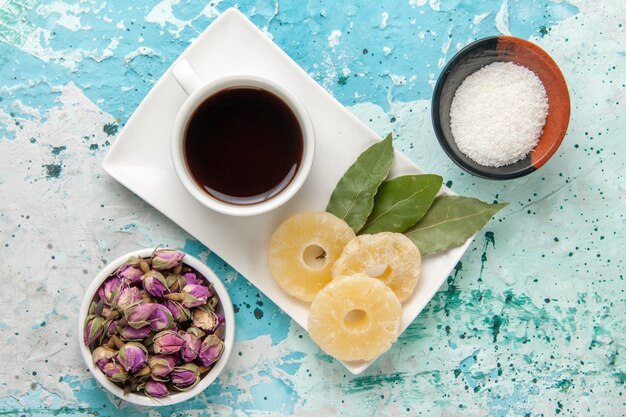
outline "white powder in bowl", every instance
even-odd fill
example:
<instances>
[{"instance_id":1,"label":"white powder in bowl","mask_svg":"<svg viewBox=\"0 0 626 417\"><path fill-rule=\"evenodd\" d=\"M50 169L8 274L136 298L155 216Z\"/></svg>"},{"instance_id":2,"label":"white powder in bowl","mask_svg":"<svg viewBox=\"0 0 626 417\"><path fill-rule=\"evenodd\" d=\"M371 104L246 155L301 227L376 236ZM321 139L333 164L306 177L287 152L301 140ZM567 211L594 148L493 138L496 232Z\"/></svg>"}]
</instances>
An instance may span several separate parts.
<instances>
[{"instance_id":1,"label":"white powder in bowl","mask_svg":"<svg viewBox=\"0 0 626 417\"><path fill-rule=\"evenodd\" d=\"M524 158L537 144L543 130L548 112L548 100L544 86L536 74L527 68L510 62L495 62L478 70L466 78L457 90L453 99L450 112L452 134L459 149L472 160L484 166L497 167L510 164Z\"/></svg>"}]
</instances>

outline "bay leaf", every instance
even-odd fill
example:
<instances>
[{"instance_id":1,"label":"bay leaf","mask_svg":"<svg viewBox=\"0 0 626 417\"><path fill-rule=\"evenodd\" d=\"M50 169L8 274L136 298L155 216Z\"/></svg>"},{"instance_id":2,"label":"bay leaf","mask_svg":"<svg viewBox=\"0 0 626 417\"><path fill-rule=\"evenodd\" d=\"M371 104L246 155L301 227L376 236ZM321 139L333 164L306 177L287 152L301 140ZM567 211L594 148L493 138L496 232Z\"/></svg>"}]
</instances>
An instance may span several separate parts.
<instances>
[{"instance_id":1,"label":"bay leaf","mask_svg":"<svg viewBox=\"0 0 626 417\"><path fill-rule=\"evenodd\" d=\"M393 162L394 154L391 133L385 139L367 148L348 169L337 184L330 198L326 211L344 220L355 232L362 228L372 210L374 203L374 197L381 183L387 176Z\"/></svg>"},{"instance_id":2,"label":"bay leaf","mask_svg":"<svg viewBox=\"0 0 626 417\"><path fill-rule=\"evenodd\" d=\"M374 207L366 223L358 234L372 234L385 231L402 233L418 222L426 213L431 206L442 184L442 177L437 175L425 174L423 175L409 175L398 177L382 183L378 189L374 199Z\"/></svg>"},{"instance_id":3,"label":"bay leaf","mask_svg":"<svg viewBox=\"0 0 626 417\"><path fill-rule=\"evenodd\" d=\"M461 244L481 229L490 219L494 215L509 203L493 204L486 203L474 198L455 196L441 196L436 198L433 204L424 217L413 227L404 233L416 244L423 256L433 254Z\"/></svg>"}]
</instances>

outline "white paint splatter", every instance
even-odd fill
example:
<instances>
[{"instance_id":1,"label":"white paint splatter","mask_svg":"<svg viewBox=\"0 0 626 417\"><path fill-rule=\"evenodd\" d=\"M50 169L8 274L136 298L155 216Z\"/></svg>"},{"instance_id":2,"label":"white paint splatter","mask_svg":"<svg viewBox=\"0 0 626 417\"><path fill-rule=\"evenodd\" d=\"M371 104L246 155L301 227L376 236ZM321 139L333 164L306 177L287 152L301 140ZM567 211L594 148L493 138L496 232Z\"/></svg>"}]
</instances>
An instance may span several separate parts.
<instances>
[{"instance_id":1,"label":"white paint splatter","mask_svg":"<svg viewBox=\"0 0 626 417\"><path fill-rule=\"evenodd\" d=\"M413 7L420 7L424 5L429 1L427 0L409 0L409 5Z\"/></svg>"},{"instance_id":2,"label":"white paint splatter","mask_svg":"<svg viewBox=\"0 0 626 417\"><path fill-rule=\"evenodd\" d=\"M169 33L180 37L180 33L188 27L192 27L194 21L203 16L211 18L217 17L219 14L217 7L221 2L221 0L216 0L208 3L198 15L190 19L181 19L175 16L173 10L173 6L179 4L181 0L161 0L148 14L145 18L146 22L155 23L162 27L165 27L169 24L175 27L175 29L168 29Z\"/></svg>"},{"instance_id":3,"label":"white paint splatter","mask_svg":"<svg viewBox=\"0 0 626 417\"><path fill-rule=\"evenodd\" d=\"M159 57L159 56L152 48L144 47L138 47L138 48L128 54L124 57L124 61L126 65L127 64L134 59L139 56Z\"/></svg>"},{"instance_id":4,"label":"white paint splatter","mask_svg":"<svg viewBox=\"0 0 626 417\"><path fill-rule=\"evenodd\" d=\"M389 76L391 79L394 85L398 86L405 85L407 81L407 80L406 76L404 76L393 74L389 74Z\"/></svg>"},{"instance_id":5,"label":"white paint splatter","mask_svg":"<svg viewBox=\"0 0 626 417\"><path fill-rule=\"evenodd\" d=\"M339 44L342 36L342 32L339 30L333 30L327 39L328 39L328 47L333 48Z\"/></svg>"},{"instance_id":6,"label":"white paint splatter","mask_svg":"<svg viewBox=\"0 0 626 417\"><path fill-rule=\"evenodd\" d=\"M440 11L440 0L430 0L429 2L429 6L430 6L432 10L436 11Z\"/></svg>"},{"instance_id":7,"label":"white paint splatter","mask_svg":"<svg viewBox=\"0 0 626 417\"><path fill-rule=\"evenodd\" d=\"M473 20L472 21L473 24L476 25L480 24L485 18L491 14L491 12L487 12L482 14L474 16Z\"/></svg>"},{"instance_id":8,"label":"white paint splatter","mask_svg":"<svg viewBox=\"0 0 626 417\"><path fill-rule=\"evenodd\" d=\"M387 56L391 54L392 52L392 48L391 48L387 46L383 47L383 52L385 56Z\"/></svg>"},{"instance_id":9,"label":"white paint splatter","mask_svg":"<svg viewBox=\"0 0 626 417\"><path fill-rule=\"evenodd\" d=\"M508 4L507 0L503 0L501 7L496 16L495 20L496 24L496 28L504 35L511 36L511 33L509 29L509 23Z\"/></svg>"},{"instance_id":10,"label":"white paint splatter","mask_svg":"<svg viewBox=\"0 0 626 417\"><path fill-rule=\"evenodd\" d=\"M381 16L381 20L380 25L379 24L380 29L385 29L387 26L389 15L387 12L383 12Z\"/></svg>"},{"instance_id":11,"label":"white paint splatter","mask_svg":"<svg viewBox=\"0 0 626 417\"><path fill-rule=\"evenodd\" d=\"M48 4L39 5L36 10L37 14L45 18L54 19L54 15L58 15L55 20L55 23L71 31L86 30L92 29L89 25L83 25L81 22L81 15L90 10L89 8L84 8L77 4L70 4L60 1L59 1Z\"/></svg>"}]
</instances>

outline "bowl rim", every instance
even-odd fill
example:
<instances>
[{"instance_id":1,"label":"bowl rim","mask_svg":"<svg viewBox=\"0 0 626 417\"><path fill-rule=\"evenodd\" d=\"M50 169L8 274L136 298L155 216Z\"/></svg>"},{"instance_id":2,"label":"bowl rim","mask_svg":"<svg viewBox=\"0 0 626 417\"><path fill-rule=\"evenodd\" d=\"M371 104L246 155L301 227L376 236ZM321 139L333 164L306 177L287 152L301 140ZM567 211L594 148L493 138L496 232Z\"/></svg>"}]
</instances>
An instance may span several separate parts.
<instances>
[{"instance_id":1,"label":"bowl rim","mask_svg":"<svg viewBox=\"0 0 626 417\"><path fill-rule=\"evenodd\" d=\"M449 158L458 166L471 174L481 178L495 180L506 180L513 179L525 176L537 170L549 160L559 148L565 136L561 137L552 151L543 159L539 165L530 164L529 166L514 172L508 173L488 173L475 166L467 164L463 160L459 159L455 153L451 151L450 147L441 127L441 120L439 116L440 104L440 98L442 91L451 69L468 53L480 46L484 44L496 41L500 39L514 39L540 55L542 59L551 61L554 65L554 69L557 76L565 80L561 70L552 57L542 48L538 45L530 41L525 39L507 35L495 35L482 38L470 43L457 52L447 64L443 68L435 84L431 101L431 119L435 135L441 147ZM566 91L568 99L570 91Z\"/></svg>"},{"instance_id":2,"label":"bowl rim","mask_svg":"<svg viewBox=\"0 0 626 417\"><path fill-rule=\"evenodd\" d=\"M164 398L156 399L134 393L124 394L123 390L111 381L94 365L89 347L83 344L83 326L93 297L100 285L131 256L138 256L145 257L150 256L156 248L146 248L128 252L109 263L96 275L87 288L84 295L78 317L78 344L84 361L95 380L109 392L121 399L133 404L145 406L166 406L176 404L187 400L197 395L208 387L222 372L231 355L234 341L235 325L234 309L228 292L219 277L206 265L197 258L182 251L185 255L182 262L192 267L202 274L214 287L224 311L225 325L224 350L221 357L213 367L198 383L195 387L188 391L174 393Z\"/></svg>"}]
</instances>

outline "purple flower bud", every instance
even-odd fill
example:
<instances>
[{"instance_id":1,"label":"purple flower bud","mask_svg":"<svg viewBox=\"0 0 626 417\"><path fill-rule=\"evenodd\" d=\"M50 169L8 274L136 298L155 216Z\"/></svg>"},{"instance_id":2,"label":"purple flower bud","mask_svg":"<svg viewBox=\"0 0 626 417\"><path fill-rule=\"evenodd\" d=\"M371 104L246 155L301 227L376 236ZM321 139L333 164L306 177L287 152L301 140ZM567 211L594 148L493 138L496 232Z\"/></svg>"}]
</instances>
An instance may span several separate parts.
<instances>
[{"instance_id":1,"label":"purple flower bud","mask_svg":"<svg viewBox=\"0 0 626 417\"><path fill-rule=\"evenodd\" d=\"M152 330L149 326L146 326L136 329L130 326L126 326L121 330L120 335L121 339L125 341L140 341L144 339L149 336Z\"/></svg>"},{"instance_id":2,"label":"purple flower bud","mask_svg":"<svg viewBox=\"0 0 626 417\"><path fill-rule=\"evenodd\" d=\"M202 342L201 338L192 333L185 332L181 332L180 336L184 339L185 343L180 352L182 358L184 362L190 362L194 360L198 355Z\"/></svg>"},{"instance_id":3,"label":"purple flower bud","mask_svg":"<svg viewBox=\"0 0 626 417\"><path fill-rule=\"evenodd\" d=\"M203 340L201 346L198 358L204 366L209 366L215 363L221 356L224 350L224 345L223 341L213 334L210 334Z\"/></svg>"},{"instance_id":4,"label":"purple flower bud","mask_svg":"<svg viewBox=\"0 0 626 417\"><path fill-rule=\"evenodd\" d=\"M147 349L142 344L135 342L128 342L119 349L117 356L117 361L123 366L125 370L132 373L136 372L144 367L147 361Z\"/></svg>"},{"instance_id":5,"label":"purple flower bud","mask_svg":"<svg viewBox=\"0 0 626 417\"><path fill-rule=\"evenodd\" d=\"M218 315L211 309L207 306L202 306L193 310L192 317L193 325L209 333L213 333L220 323Z\"/></svg>"},{"instance_id":6,"label":"purple flower bud","mask_svg":"<svg viewBox=\"0 0 626 417\"><path fill-rule=\"evenodd\" d=\"M84 342L86 346L89 346L102 336L105 329L105 321L103 317L97 316L86 316L84 327Z\"/></svg>"},{"instance_id":7,"label":"purple flower bud","mask_svg":"<svg viewBox=\"0 0 626 417\"><path fill-rule=\"evenodd\" d=\"M191 312L181 304L179 302L171 300L166 300L164 304L168 309L172 315L173 319L177 322L185 322L191 318Z\"/></svg>"},{"instance_id":8,"label":"purple flower bud","mask_svg":"<svg viewBox=\"0 0 626 417\"><path fill-rule=\"evenodd\" d=\"M169 391L167 387L163 382L156 381L151 379L145 382L144 391L146 396L154 398L163 398L169 395Z\"/></svg>"},{"instance_id":9,"label":"purple flower bud","mask_svg":"<svg viewBox=\"0 0 626 417\"><path fill-rule=\"evenodd\" d=\"M170 354L178 352L184 346L185 342L175 331L171 330L165 330L158 333L154 336L153 343L153 347L155 354Z\"/></svg>"},{"instance_id":10,"label":"purple flower bud","mask_svg":"<svg viewBox=\"0 0 626 417\"><path fill-rule=\"evenodd\" d=\"M126 318L128 325L132 327L137 329L146 326L150 324L149 320L150 316L154 314L157 304L151 303L142 304L134 305L127 307L124 311L124 317Z\"/></svg>"},{"instance_id":11,"label":"purple flower bud","mask_svg":"<svg viewBox=\"0 0 626 417\"><path fill-rule=\"evenodd\" d=\"M148 364L152 371L152 378L158 381L166 381L178 361L176 357L172 355L156 355L149 358Z\"/></svg>"},{"instance_id":12,"label":"purple flower bud","mask_svg":"<svg viewBox=\"0 0 626 417\"><path fill-rule=\"evenodd\" d=\"M116 274L118 277L122 279L129 284L133 285L137 284L141 282L141 278L144 273L139 267L127 264L126 264L119 268Z\"/></svg>"},{"instance_id":13,"label":"purple flower bud","mask_svg":"<svg viewBox=\"0 0 626 417\"><path fill-rule=\"evenodd\" d=\"M192 363L187 363L180 366L175 367L172 372L171 377L171 381L174 386L177 390L184 391L188 390L192 388L198 383L200 379L198 366Z\"/></svg>"},{"instance_id":14,"label":"purple flower bud","mask_svg":"<svg viewBox=\"0 0 626 417\"><path fill-rule=\"evenodd\" d=\"M166 249L155 251L152 258L152 268L159 270L169 269L179 265L186 254L176 250L170 250Z\"/></svg>"},{"instance_id":15,"label":"purple flower bud","mask_svg":"<svg viewBox=\"0 0 626 417\"><path fill-rule=\"evenodd\" d=\"M187 272L183 274L183 276L185 280L185 285L193 284L196 285L202 285L206 283L205 279L199 278L198 278L196 273L192 272Z\"/></svg>"},{"instance_id":16,"label":"purple flower bud","mask_svg":"<svg viewBox=\"0 0 626 417\"><path fill-rule=\"evenodd\" d=\"M169 290L166 284L165 279L161 273L157 271L152 270L142 276L144 288L147 292L153 296L158 298L162 298Z\"/></svg>"},{"instance_id":17,"label":"purple flower bud","mask_svg":"<svg viewBox=\"0 0 626 417\"><path fill-rule=\"evenodd\" d=\"M107 336L110 336L116 333L117 333L116 321L112 320L108 320L110 321L105 322L104 328Z\"/></svg>"},{"instance_id":18,"label":"purple flower bud","mask_svg":"<svg viewBox=\"0 0 626 417\"><path fill-rule=\"evenodd\" d=\"M156 304L155 310L149 318L149 325L151 329L155 331L159 331L164 330L170 328L174 325L174 321L171 313L169 309L165 306L160 304Z\"/></svg>"},{"instance_id":19,"label":"purple flower bud","mask_svg":"<svg viewBox=\"0 0 626 417\"><path fill-rule=\"evenodd\" d=\"M165 279L166 284L169 290L169 292L178 292L185 284L185 280L183 276L179 274L175 273L174 273L167 275Z\"/></svg>"},{"instance_id":20,"label":"purple flower bud","mask_svg":"<svg viewBox=\"0 0 626 417\"><path fill-rule=\"evenodd\" d=\"M111 381L120 383L124 382L128 378L128 374L122 365L118 363L111 361L106 364L102 370L103 372Z\"/></svg>"},{"instance_id":21,"label":"purple flower bud","mask_svg":"<svg viewBox=\"0 0 626 417\"><path fill-rule=\"evenodd\" d=\"M115 350L106 346L100 346L95 349L92 353L92 359L95 365L101 370L103 370L106 364L115 356L116 352Z\"/></svg>"},{"instance_id":22,"label":"purple flower bud","mask_svg":"<svg viewBox=\"0 0 626 417\"><path fill-rule=\"evenodd\" d=\"M208 287L201 285L193 284L189 284L184 286L181 292L183 294L184 298L182 302L183 306L190 308L199 306L203 305L207 303L208 299L212 294Z\"/></svg>"},{"instance_id":23,"label":"purple flower bud","mask_svg":"<svg viewBox=\"0 0 626 417\"><path fill-rule=\"evenodd\" d=\"M110 306L114 305L117 300L120 285L122 282L121 278L115 276L105 280L98 290L98 296L104 301L105 305Z\"/></svg>"},{"instance_id":24,"label":"purple flower bud","mask_svg":"<svg viewBox=\"0 0 626 417\"><path fill-rule=\"evenodd\" d=\"M141 292L139 288L132 286L125 282L123 282L120 286L118 299L117 300L116 306L120 311L134 304L138 303L141 299Z\"/></svg>"}]
</instances>

